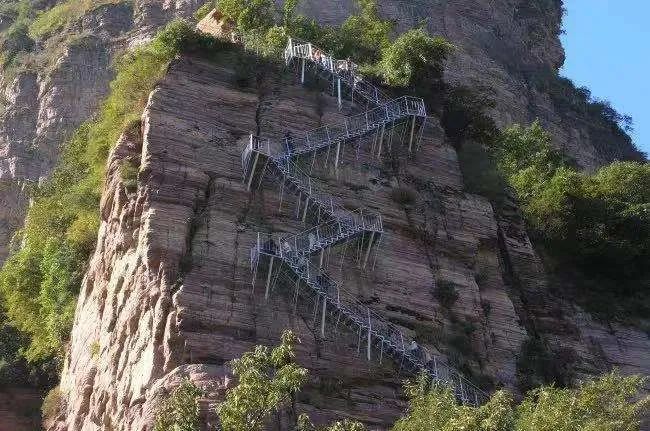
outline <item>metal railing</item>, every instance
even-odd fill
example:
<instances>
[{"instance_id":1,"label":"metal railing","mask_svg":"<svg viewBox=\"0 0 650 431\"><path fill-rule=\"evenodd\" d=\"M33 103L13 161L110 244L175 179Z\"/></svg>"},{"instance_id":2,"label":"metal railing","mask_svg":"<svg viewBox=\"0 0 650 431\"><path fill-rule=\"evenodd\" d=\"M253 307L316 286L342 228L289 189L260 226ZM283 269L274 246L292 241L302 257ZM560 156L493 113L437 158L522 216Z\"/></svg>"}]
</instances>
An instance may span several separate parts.
<instances>
[{"instance_id":1,"label":"metal railing","mask_svg":"<svg viewBox=\"0 0 650 431\"><path fill-rule=\"evenodd\" d=\"M458 399L465 404L478 405L487 400L487 394L474 385L454 368L416 343L417 349L412 349L414 340L404 334L400 328L388 321L358 299L356 295L348 292L335 280L330 277L320 268L313 265L305 254L296 248L292 249L262 241L258 234L258 241L251 251L251 266L256 266L261 255L279 258L317 297L324 316L338 317L337 326L343 315L349 326L355 326L359 332L359 345L363 337L369 360L371 347L380 351L379 361L385 354L391 356L403 367L407 367L413 372L426 372L432 380L452 387ZM324 334L324 317L320 331ZM329 315L327 309L328 305L330 308Z\"/></svg>"},{"instance_id":2,"label":"metal railing","mask_svg":"<svg viewBox=\"0 0 650 431\"><path fill-rule=\"evenodd\" d=\"M289 64L293 58L298 58L303 59L338 78L356 93L361 95L367 100L375 104L379 105L383 104L390 99L375 86L364 80L359 73L360 67L350 60L344 60L336 59L331 55L311 43L290 38L284 53L286 63Z\"/></svg>"},{"instance_id":3,"label":"metal railing","mask_svg":"<svg viewBox=\"0 0 650 431\"><path fill-rule=\"evenodd\" d=\"M421 98L403 96L392 100L378 107L354 116L348 117L339 125L329 125L305 132L292 140L292 146L288 146L286 156L290 157L319 150L335 144L340 141L356 138L378 129L384 125L410 117L426 117L426 110L424 102Z\"/></svg>"},{"instance_id":4,"label":"metal railing","mask_svg":"<svg viewBox=\"0 0 650 431\"><path fill-rule=\"evenodd\" d=\"M292 160L295 155L311 152L355 138L399 120L413 116L412 136L416 117L427 117L423 99L406 96L390 100L375 87L365 82L358 74L358 66L348 60L338 60L309 43L301 43L291 39L284 53L288 64L294 57L303 59L303 72L307 61L326 71L378 106L364 113L347 118L339 125L322 127L285 142L285 148L273 155L271 141L252 136L242 155L243 169L249 169L252 154L256 151L267 156L271 167L282 177L282 191L287 183L306 198L305 205L317 204L320 222L322 211L331 220L294 235L259 234L250 254L255 279L261 255L271 257L266 287L268 296L273 276L275 285L279 276L290 280L295 289L294 300L297 304L301 282L310 288L306 290L314 300L314 319L319 308L322 306L321 332L324 337L326 320L336 318L336 327L341 322L358 333L359 347L364 333L367 349L367 358L371 359L371 349L379 350L379 361L386 355L391 356L401 367L413 372L425 372L435 381L451 386L459 400L465 404L480 405L488 396L452 367L404 335L401 329L364 304L354 295L344 290L340 284L326 274L322 268L311 265L310 256L316 252L367 233L371 235L368 244L368 255L375 234L383 232L381 215L365 209L350 211L335 203L332 197L319 191L309 175L300 170ZM279 258L282 263L273 273L273 258Z\"/></svg>"},{"instance_id":5,"label":"metal railing","mask_svg":"<svg viewBox=\"0 0 650 431\"><path fill-rule=\"evenodd\" d=\"M266 244L271 248L277 248L278 254L298 252L303 255L308 255L332 246L344 240L348 240L359 235L373 232L378 233L383 233L383 226L381 217L377 214L364 209L351 212L352 217L348 219L337 218L296 234L283 235L266 233L258 233L257 245Z\"/></svg>"},{"instance_id":6,"label":"metal railing","mask_svg":"<svg viewBox=\"0 0 650 431\"><path fill-rule=\"evenodd\" d=\"M355 211L350 211L335 201L333 197L321 191L311 177L300 169L289 157L283 156L270 157L271 165L278 171L285 181L292 183L296 189L307 196L311 204L317 204L324 215L337 220L347 226L357 227L366 225L373 230L377 230L377 225L381 230L382 226L381 215L371 210L363 208ZM242 162L245 170L249 169L251 155L255 150L267 155L271 147L269 140L252 135L244 152L250 150L248 156L242 156Z\"/></svg>"}]
</instances>

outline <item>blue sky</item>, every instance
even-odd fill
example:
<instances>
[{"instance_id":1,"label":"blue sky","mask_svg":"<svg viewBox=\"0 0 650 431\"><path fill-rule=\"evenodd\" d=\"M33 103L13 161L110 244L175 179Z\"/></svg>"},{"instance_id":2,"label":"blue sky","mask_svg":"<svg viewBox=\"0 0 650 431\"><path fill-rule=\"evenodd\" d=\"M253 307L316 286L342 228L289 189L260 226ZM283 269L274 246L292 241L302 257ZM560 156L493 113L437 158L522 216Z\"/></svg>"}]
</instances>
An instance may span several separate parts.
<instances>
[{"instance_id":1,"label":"blue sky","mask_svg":"<svg viewBox=\"0 0 650 431\"><path fill-rule=\"evenodd\" d=\"M650 155L650 0L563 0L567 13L564 19L564 29L566 33L562 38L567 58L561 74L573 80L577 86L586 86L591 90L594 97L609 100L614 108L622 114L628 114L633 117L635 130L632 137L638 147Z\"/></svg>"}]
</instances>

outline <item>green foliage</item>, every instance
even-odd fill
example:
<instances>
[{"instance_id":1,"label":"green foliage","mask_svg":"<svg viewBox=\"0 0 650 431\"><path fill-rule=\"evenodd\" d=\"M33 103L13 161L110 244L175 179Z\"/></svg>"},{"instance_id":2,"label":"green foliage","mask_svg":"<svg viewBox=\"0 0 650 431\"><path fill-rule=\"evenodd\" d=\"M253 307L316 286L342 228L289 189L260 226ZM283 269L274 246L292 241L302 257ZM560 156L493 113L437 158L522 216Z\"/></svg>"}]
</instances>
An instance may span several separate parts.
<instances>
[{"instance_id":1,"label":"green foliage","mask_svg":"<svg viewBox=\"0 0 650 431\"><path fill-rule=\"evenodd\" d=\"M650 399L646 397L638 401L631 401L638 395L642 385L642 379L638 377L621 377L618 373L613 373L582 385L576 389L560 389L553 387L543 387L529 393L521 404L516 406L513 401L512 395L505 391L497 391L488 402L477 408L458 405L452 392L448 389L436 386L431 387L426 377L422 376L416 381L407 383L405 388L410 401L410 407L406 416L397 421L392 431L570 431L579 430L602 431L630 431L639 430L640 420L647 411Z\"/></svg>"},{"instance_id":2,"label":"green foliage","mask_svg":"<svg viewBox=\"0 0 650 431\"><path fill-rule=\"evenodd\" d=\"M4 31L0 33L0 64L4 70L11 65L21 54L32 50L34 46L34 42L29 35L28 27L35 13L30 0L21 0L19 1L9 1L5 4L0 5L0 16L3 21L12 23Z\"/></svg>"},{"instance_id":3,"label":"green foliage","mask_svg":"<svg viewBox=\"0 0 650 431\"><path fill-rule=\"evenodd\" d=\"M0 295L8 317L15 327L29 336L31 342L24 354L32 363L60 356L72 322L75 300L88 258L94 249L99 221L99 202L106 161L110 149L125 128L137 120L150 92L176 54L183 51L219 48L214 40L197 34L187 23L173 21L152 42L127 54L118 62L116 78L111 84L111 92L97 117L81 126L65 147L60 161L50 179L35 191L33 205L29 208L24 229L19 234L22 246L11 254L0 271Z\"/></svg>"},{"instance_id":4,"label":"green foliage","mask_svg":"<svg viewBox=\"0 0 650 431\"><path fill-rule=\"evenodd\" d=\"M206 17L215 7L215 6L214 2L210 1L204 4L195 12L194 17L197 21L199 21Z\"/></svg>"},{"instance_id":5,"label":"green foliage","mask_svg":"<svg viewBox=\"0 0 650 431\"><path fill-rule=\"evenodd\" d=\"M326 41L326 48L331 49L336 57L343 58L351 57L359 62L372 64L378 62L381 58L382 52L390 47L391 43L390 37L395 25L390 21L380 19L376 0L357 0L360 11L359 15L351 15L343 23L336 33L329 32L328 37L329 41Z\"/></svg>"},{"instance_id":6,"label":"green foliage","mask_svg":"<svg viewBox=\"0 0 650 431\"><path fill-rule=\"evenodd\" d=\"M40 14L29 27L29 31L32 36L37 39L42 39L51 35L63 29L89 12L100 6L107 4L115 4L124 2L128 0L67 0Z\"/></svg>"},{"instance_id":7,"label":"green foliage","mask_svg":"<svg viewBox=\"0 0 650 431\"><path fill-rule=\"evenodd\" d=\"M154 431L200 431L200 422L198 398L204 393L189 380L185 380L173 391L169 397L162 402L156 414L154 427Z\"/></svg>"},{"instance_id":8,"label":"green foliage","mask_svg":"<svg viewBox=\"0 0 650 431\"><path fill-rule=\"evenodd\" d=\"M41 408L42 416L45 421L50 421L56 419L63 410L64 408L64 400L63 395L60 390L58 386L48 392L43 401Z\"/></svg>"},{"instance_id":9,"label":"green foliage","mask_svg":"<svg viewBox=\"0 0 650 431\"><path fill-rule=\"evenodd\" d=\"M364 425L358 422L349 420L347 419L343 421L337 422L325 427L318 427L314 426L309 417L305 414L299 416L298 421L297 427L296 431L367 431Z\"/></svg>"},{"instance_id":10,"label":"green foliage","mask_svg":"<svg viewBox=\"0 0 650 431\"><path fill-rule=\"evenodd\" d=\"M296 335L289 331L285 331L282 336L282 343L273 349L263 346L257 346L254 351L245 353L241 358L233 361L232 365L233 373L239 380L238 385L234 388L228 390L225 401L216 408L224 431L259 431L263 430L269 415L285 406L306 381L307 370L298 366L293 361L295 357L294 346L297 341Z\"/></svg>"},{"instance_id":11,"label":"green foliage","mask_svg":"<svg viewBox=\"0 0 650 431\"><path fill-rule=\"evenodd\" d=\"M123 184L127 191L132 192L137 188L138 167L133 161L129 160L124 160L120 165L120 176L122 179Z\"/></svg>"},{"instance_id":12,"label":"green foliage","mask_svg":"<svg viewBox=\"0 0 650 431\"><path fill-rule=\"evenodd\" d=\"M33 48L34 42L30 37L28 33L28 26L23 22L16 22L0 37L0 62L4 68L13 61L19 53L29 51Z\"/></svg>"},{"instance_id":13,"label":"green foliage","mask_svg":"<svg viewBox=\"0 0 650 431\"><path fill-rule=\"evenodd\" d=\"M547 243L549 250L562 261L577 263L588 277L599 281L601 288L588 287L591 293L606 291L618 294L621 298L644 291L650 277L650 269L647 264L650 258L650 194L648 187L650 183L650 165L646 163L628 162L617 162L602 168L594 174L581 173L571 168L569 162L550 146L550 137L537 122L529 127L514 126L504 131L495 144L493 150L499 169L518 195L523 212L534 231ZM647 295L642 302L647 305ZM617 310L609 304L610 311Z\"/></svg>"},{"instance_id":14,"label":"green foliage","mask_svg":"<svg viewBox=\"0 0 650 431\"><path fill-rule=\"evenodd\" d=\"M431 37L423 29L413 29L401 35L391 44L384 48L378 67L380 74L386 83L392 86L405 87L413 85L417 82L428 82L442 78L444 62L454 47L441 36Z\"/></svg>"}]
</instances>

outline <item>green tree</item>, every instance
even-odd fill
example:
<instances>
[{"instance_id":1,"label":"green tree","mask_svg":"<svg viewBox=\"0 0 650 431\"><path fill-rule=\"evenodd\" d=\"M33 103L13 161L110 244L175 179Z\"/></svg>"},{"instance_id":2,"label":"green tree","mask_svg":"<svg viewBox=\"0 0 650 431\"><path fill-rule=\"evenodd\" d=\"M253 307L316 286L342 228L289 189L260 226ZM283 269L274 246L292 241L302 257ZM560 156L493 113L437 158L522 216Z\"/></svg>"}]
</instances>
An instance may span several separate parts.
<instances>
[{"instance_id":1,"label":"green tree","mask_svg":"<svg viewBox=\"0 0 650 431\"><path fill-rule=\"evenodd\" d=\"M380 18L376 0L356 0L360 10L359 14L349 16L335 35L330 34L329 44L336 45L330 47L339 58L350 57L361 63L373 64L380 60L381 53L391 45L390 37L394 28L394 23Z\"/></svg>"},{"instance_id":2,"label":"green tree","mask_svg":"<svg viewBox=\"0 0 650 431\"><path fill-rule=\"evenodd\" d=\"M162 402L157 412L154 427L154 431L198 431L201 429L198 399L203 393L200 389L189 380L185 380L171 393L169 397Z\"/></svg>"},{"instance_id":3,"label":"green tree","mask_svg":"<svg viewBox=\"0 0 650 431\"><path fill-rule=\"evenodd\" d=\"M453 49L453 45L440 36L431 37L423 29L412 29L401 35L391 44L384 48L378 67L380 74L386 83L392 86L406 87L413 85L417 82L425 82L430 86L430 81L442 78L444 62Z\"/></svg>"},{"instance_id":4,"label":"green tree","mask_svg":"<svg viewBox=\"0 0 650 431\"><path fill-rule=\"evenodd\" d=\"M521 404L515 405L511 394L506 391L499 391L492 395L488 402L479 407L471 407L458 405L452 392L448 389L437 386L431 386L424 376L413 382L408 383L405 388L410 401L408 413L395 424L392 431L576 431L580 430L599 431L639 431L641 418L647 413L650 402L649 396L636 401L643 382L639 376L623 377L615 372L592 381L585 383L574 389L559 389L552 386L542 387L528 393Z\"/></svg>"},{"instance_id":5,"label":"green tree","mask_svg":"<svg viewBox=\"0 0 650 431\"><path fill-rule=\"evenodd\" d=\"M592 174L576 171L568 159L552 147L550 135L536 122L529 127L513 126L503 131L492 146L492 152L500 172L517 194L522 210L533 233L547 244L547 248L561 262L569 262L582 270L584 287L581 291L583 303L596 311L628 318L632 309L638 316L650 310L650 299L643 289L650 280L650 268L647 264L650 258L650 164L635 162L616 162Z\"/></svg>"},{"instance_id":6,"label":"green tree","mask_svg":"<svg viewBox=\"0 0 650 431\"><path fill-rule=\"evenodd\" d=\"M258 346L251 352L247 352L240 358L232 362L233 373L238 379L238 385L227 391L225 401L216 408L224 431L262 431L270 414L283 408L291 401L292 397L306 381L307 371L293 362L295 357L294 348L297 338L291 331L285 331L282 335L282 341L280 345L272 349L264 346Z\"/></svg>"}]
</instances>

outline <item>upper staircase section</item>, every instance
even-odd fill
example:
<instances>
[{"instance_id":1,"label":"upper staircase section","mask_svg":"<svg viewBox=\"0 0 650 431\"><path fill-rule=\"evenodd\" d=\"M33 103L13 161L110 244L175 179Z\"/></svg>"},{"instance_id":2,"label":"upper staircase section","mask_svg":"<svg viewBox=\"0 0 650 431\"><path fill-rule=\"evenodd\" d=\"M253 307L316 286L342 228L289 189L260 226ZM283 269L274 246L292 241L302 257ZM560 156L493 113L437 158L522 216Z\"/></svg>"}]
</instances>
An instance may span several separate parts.
<instances>
[{"instance_id":1,"label":"upper staircase section","mask_svg":"<svg viewBox=\"0 0 650 431\"><path fill-rule=\"evenodd\" d=\"M351 117L346 117L341 124L325 126L314 130L308 131L292 140L292 146L288 147L285 157L293 157L325 149L336 144L361 137L384 128L390 128L393 123L412 118L425 119L427 114L424 102L421 98L403 96L389 101L375 108Z\"/></svg>"},{"instance_id":2,"label":"upper staircase section","mask_svg":"<svg viewBox=\"0 0 650 431\"><path fill-rule=\"evenodd\" d=\"M337 59L311 43L290 38L284 54L286 64L290 64L293 60L297 59L302 60L302 77L304 83L304 75L306 66L309 65L316 68L317 72L327 77L331 80L336 80L347 86L352 92L361 96L370 103L376 105L383 105L391 99L385 95L375 86L364 80L359 73L359 66L348 59L343 60Z\"/></svg>"}]
</instances>

